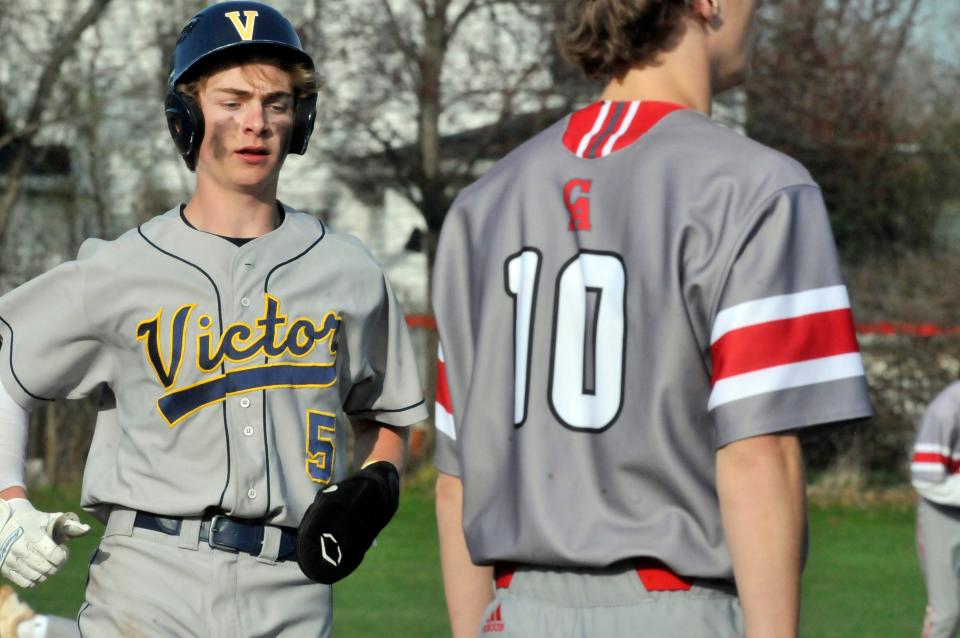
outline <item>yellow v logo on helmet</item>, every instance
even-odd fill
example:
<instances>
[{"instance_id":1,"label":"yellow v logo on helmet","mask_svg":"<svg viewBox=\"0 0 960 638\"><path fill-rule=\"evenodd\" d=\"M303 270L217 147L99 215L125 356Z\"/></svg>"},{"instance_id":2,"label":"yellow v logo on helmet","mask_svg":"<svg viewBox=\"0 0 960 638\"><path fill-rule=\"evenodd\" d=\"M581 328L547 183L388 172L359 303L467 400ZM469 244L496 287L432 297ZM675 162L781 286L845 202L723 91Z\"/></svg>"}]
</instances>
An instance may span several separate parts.
<instances>
[{"instance_id":1,"label":"yellow v logo on helmet","mask_svg":"<svg viewBox=\"0 0 960 638\"><path fill-rule=\"evenodd\" d=\"M253 36L255 19L258 15L258 11L252 10L243 12L245 20L243 24L240 23L240 11L232 11L224 14L232 23L243 41L247 41L252 40Z\"/></svg>"}]
</instances>

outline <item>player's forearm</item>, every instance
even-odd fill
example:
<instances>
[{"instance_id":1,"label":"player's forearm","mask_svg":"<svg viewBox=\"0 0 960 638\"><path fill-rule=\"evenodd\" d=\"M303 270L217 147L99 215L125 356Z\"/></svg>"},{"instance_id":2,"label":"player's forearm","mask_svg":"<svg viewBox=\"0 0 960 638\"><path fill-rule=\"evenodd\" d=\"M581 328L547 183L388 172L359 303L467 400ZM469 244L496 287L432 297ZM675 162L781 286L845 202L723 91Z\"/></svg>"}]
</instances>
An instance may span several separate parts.
<instances>
[{"instance_id":1,"label":"player's forearm","mask_svg":"<svg viewBox=\"0 0 960 638\"><path fill-rule=\"evenodd\" d=\"M806 511L804 473L800 445L795 435L785 434L749 438L729 444L717 452L717 481L723 524L733 562L734 572L746 624L747 638L796 637L799 613L799 598Z\"/></svg>"},{"instance_id":2,"label":"player's forearm","mask_svg":"<svg viewBox=\"0 0 960 638\"><path fill-rule=\"evenodd\" d=\"M475 565L472 561L466 546L462 525L462 484L458 477L439 473L436 486L436 506L444 589L453 638L475 638L480 626L484 609L493 598L492 569Z\"/></svg>"},{"instance_id":3,"label":"player's forearm","mask_svg":"<svg viewBox=\"0 0 960 638\"><path fill-rule=\"evenodd\" d=\"M354 443L354 463L357 468L361 467L371 462L380 460L392 463L402 473L406 454L409 429L405 427L392 427L370 420L351 420L355 436Z\"/></svg>"},{"instance_id":4,"label":"player's forearm","mask_svg":"<svg viewBox=\"0 0 960 638\"><path fill-rule=\"evenodd\" d=\"M15 498L26 498L24 471L28 432L29 413L15 402L0 380L0 498L6 499Z\"/></svg>"}]
</instances>

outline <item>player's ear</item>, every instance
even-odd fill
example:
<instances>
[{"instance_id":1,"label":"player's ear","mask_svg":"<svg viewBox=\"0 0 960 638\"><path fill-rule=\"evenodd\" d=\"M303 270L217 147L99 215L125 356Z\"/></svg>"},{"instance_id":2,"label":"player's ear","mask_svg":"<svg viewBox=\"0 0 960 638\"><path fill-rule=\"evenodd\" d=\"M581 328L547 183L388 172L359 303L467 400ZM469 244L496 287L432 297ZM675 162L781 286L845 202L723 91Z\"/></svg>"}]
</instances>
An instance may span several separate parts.
<instances>
[{"instance_id":1,"label":"player's ear","mask_svg":"<svg viewBox=\"0 0 960 638\"><path fill-rule=\"evenodd\" d=\"M716 27L720 16L720 0L692 0L692 9L695 16L702 20L704 24Z\"/></svg>"}]
</instances>

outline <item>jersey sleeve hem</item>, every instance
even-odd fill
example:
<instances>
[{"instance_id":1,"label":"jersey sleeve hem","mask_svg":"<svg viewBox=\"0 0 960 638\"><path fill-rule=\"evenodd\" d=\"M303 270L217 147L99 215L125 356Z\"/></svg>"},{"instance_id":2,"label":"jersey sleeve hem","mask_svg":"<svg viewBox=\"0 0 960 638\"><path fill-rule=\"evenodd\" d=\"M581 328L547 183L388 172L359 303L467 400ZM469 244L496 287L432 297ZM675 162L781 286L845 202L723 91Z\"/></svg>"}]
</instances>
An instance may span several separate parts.
<instances>
[{"instance_id":1,"label":"jersey sleeve hem","mask_svg":"<svg viewBox=\"0 0 960 638\"><path fill-rule=\"evenodd\" d=\"M348 412L347 416L354 418L360 418L373 420L387 425L400 427L412 425L419 422L427 419L429 415L424 401L422 398L419 402L406 407L394 409L374 409Z\"/></svg>"},{"instance_id":2,"label":"jersey sleeve hem","mask_svg":"<svg viewBox=\"0 0 960 638\"><path fill-rule=\"evenodd\" d=\"M913 480L912 484L920 497L934 504L954 508L960 508L960 477L953 478L955 479L939 483L924 481Z\"/></svg>"},{"instance_id":3,"label":"jersey sleeve hem","mask_svg":"<svg viewBox=\"0 0 960 638\"><path fill-rule=\"evenodd\" d=\"M801 430L819 426L847 424L867 419L873 416L872 408L868 405L858 405L841 410L812 414L801 414L792 418L782 419L776 422L756 423L718 428L716 447L718 449L738 440L764 435L781 433L793 430Z\"/></svg>"},{"instance_id":4,"label":"jersey sleeve hem","mask_svg":"<svg viewBox=\"0 0 960 638\"><path fill-rule=\"evenodd\" d=\"M458 478L461 478L461 473L459 469L460 468L455 466L457 465L445 463L438 459L435 460L435 465L438 471L441 473Z\"/></svg>"},{"instance_id":5,"label":"jersey sleeve hem","mask_svg":"<svg viewBox=\"0 0 960 638\"><path fill-rule=\"evenodd\" d=\"M53 402L53 398L41 396L30 391L21 380L16 371L13 364L13 355L15 343L15 337L13 328L1 315L0 318L0 364L0 379L10 397L21 407L28 411L46 403Z\"/></svg>"}]
</instances>

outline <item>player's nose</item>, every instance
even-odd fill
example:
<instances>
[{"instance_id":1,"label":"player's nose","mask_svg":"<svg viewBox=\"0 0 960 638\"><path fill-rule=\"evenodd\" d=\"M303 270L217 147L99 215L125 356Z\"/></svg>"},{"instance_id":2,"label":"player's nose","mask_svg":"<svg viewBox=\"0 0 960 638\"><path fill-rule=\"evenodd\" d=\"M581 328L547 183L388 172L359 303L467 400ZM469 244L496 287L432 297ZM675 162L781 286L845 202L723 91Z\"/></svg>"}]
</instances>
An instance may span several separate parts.
<instances>
[{"instance_id":1,"label":"player's nose","mask_svg":"<svg viewBox=\"0 0 960 638\"><path fill-rule=\"evenodd\" d=\"M266 107L262 104L252 100L244 111L243 125L245 133L251 133L260 136L266 131L267 127Z\"/></svg>"}]
</instances>

